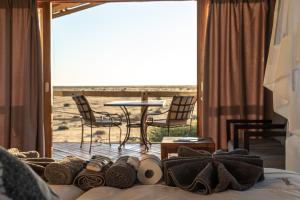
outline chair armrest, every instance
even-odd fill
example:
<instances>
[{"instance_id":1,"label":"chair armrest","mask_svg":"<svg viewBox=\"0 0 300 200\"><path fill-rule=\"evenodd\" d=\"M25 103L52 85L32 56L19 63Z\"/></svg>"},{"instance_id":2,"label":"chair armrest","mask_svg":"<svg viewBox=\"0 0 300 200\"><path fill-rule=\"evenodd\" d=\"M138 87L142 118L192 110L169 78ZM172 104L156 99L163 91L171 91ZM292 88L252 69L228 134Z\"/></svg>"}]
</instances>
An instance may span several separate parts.
<instances>
[{"instance_id":1,"label":"chair armrest","mask_svg":"<svg viewBox=\"0 0 300 200\"><path fill-rule=\"evenodd\" d=\"M112 116L117 116L117 119L118 117L121 122L122 120L122 118L119 114L115 113L101 112L93 111L94 113L106 116L107 117L111 119L109 120L113 120Z\"/></svg>"},{"instance_id":2,"label":"chair armrest","mask_svg":"<svg viewBox=\"0 0 300 200\"><path fill-rule=\"evenodd\" d=\"M116 113L109 113L110 116L117 116L115 117L119 118L120 122L122 122L122 116Z\"/></svg>"},{"instance_id":3,"label":"chair armrest","mask_svg":"<svg viewBox=\"0 0 300 200\"><path fill-rule=\"evenodd\" d=\"M286 125L287 124L235 124L234 127L233 149L238 148L239 144L238 136L239 132L239 130L256 129L263 130L280 129L285 129Z\"/></svg>"},{"instance_id":4,"label":"chair armrest","mask_svg":"<svg viewBox=\"0 0 300 200\"><path fill-rule=\"evenodd\" d=\"M235 124L240 123L238 124L245 123L272 123L272 120L258 120L242 119L228 119L230 120L226 120L226 128L227 142L231 140L231 124Z\"/></svg>"},{"instance_id":5,"label":"chair armrest","mask_svg":"<svg viewBox=\"0 0 300 200\"><path fill-rule=\"evenodd\" d=\"M160 113L149 113L148 111L147 116L155 116L164 114L170 111L168 109L167 111Z\"/></svg>"},{"instance_id":6,"label":"chair armrest","mask_svg":"<svg viewBox=\"0 0 300 200\"><path fill-rule=\"evenodd\" d=\"M159 116L164 114L168 112L169 110L166 111L158 114L154 113L147 113L147 116L146 120L148 123L149 119L153 124L153 121L157 120L159 119L155 119L155 120L152 118L155 116ZM153 117L151 117L152 115Z\"/></svg>"},{"instance_id":7,"label":"chair armrest","mask_svg":"<svg viewBox=\"0 0 300 200\"><path fill-rule=\"evenodd\" d=\"M102 115L111 115L107 112L101 112L95 111L93 110L94 113Z\"/></svg>"},{"instance_id":8,"label":"chair armrest","mask_svg":"<svg viewBox=\"0 0 300 200\"><path fill-rule=\"evenodd\" d=\"M248 150L249 152L249 141L251 136L256 136L269 137L282 136L286 136L286 131L245 131L244 136L244 148Z\"/></svg>"}]
</instances>

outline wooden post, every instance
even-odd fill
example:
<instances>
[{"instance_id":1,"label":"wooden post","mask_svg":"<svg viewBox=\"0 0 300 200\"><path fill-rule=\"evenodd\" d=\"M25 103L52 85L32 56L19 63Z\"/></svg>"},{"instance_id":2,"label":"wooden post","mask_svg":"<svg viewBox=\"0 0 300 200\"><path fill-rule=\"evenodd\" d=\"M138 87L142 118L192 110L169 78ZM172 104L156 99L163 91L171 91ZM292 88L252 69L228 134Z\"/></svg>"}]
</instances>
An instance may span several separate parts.
<instances>
[{"instance_id":1,"label":"wooden post","mask_svg":"<svg viewBox=\"0 0 300 200\"><path fill-rule=\"evenodd\" d=\"M144 101L148 101L148 93L146 92L141 92L141 100ZM143 113L146 112L147 112L147 107L142 106L141 109L141 118L143 117ZM141 119L141 122L143 120L143 123L141 124L145 124L147 119L147 117L146 117L143 119L145 120ZM140 135L141 141L143 140L142 137L142 135ZM145 128L144 126L143 130Z\"/></svg>"},{"instance_id":2,"label":"wooden post","mask_svg":"<svg viewBox=\"0 0 300 200\"><path fill-rule=\"evenodd\" d=\"M148 99L148 93L146 92L141 92L141 101L147 101ZM143 114L145 108L143 107L141 107L141 115L142 117L142 112Z\"/></svg>"},{"instance_id":3,"label":"wooden post","mask_svg":"<svg viewBox=\"0 0 300 200\"><path fill-rule=\"evenodd\" d=\"M147 101L148 99L148 93L146 92L141 92L141 101ZM142 106L141 109L141 118L143 114L143 112L146 110L144 109L148 109ZM146 121L146 118L145 119Z\"/></svg>"},{"instance_id":4,"label":"wooden post","mask_svg":"<svg viewBox=\"0 0 300 200\"><path fill-rule=\"evenodd\" d=\"M52 8L52 3L50 2L45 2L41 4L42 11L41 24L42 51L43 61L43 68L44 90L44 121L45 141L45 156L50 157L52 156L52 97L51 74L51 30Z\"/></svg>"}]
</instances>

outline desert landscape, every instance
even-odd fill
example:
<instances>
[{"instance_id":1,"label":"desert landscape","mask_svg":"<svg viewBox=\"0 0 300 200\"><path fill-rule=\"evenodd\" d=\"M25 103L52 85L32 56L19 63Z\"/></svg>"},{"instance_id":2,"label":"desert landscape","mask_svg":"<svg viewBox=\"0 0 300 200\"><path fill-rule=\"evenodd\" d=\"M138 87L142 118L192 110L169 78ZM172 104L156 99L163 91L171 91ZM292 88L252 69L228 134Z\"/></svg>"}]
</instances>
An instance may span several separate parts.
<instances>
[{"instance_id":1,"label":"desert landscape","mask_svg":"<svg viewBox=\"0 0 300 200\"><path fill-rule=\"evenodd\" d=\"M102 91L105 96L90 96L86 95L89 102L93 110L101 112L102 111L119 114L123 117L122 134L122 140L126 132L125 121L124 115L119 107L113 107L105 106L103 104L111 101L130 100L140 100L142 97L120 97L121 94L127 94L127 92L143 92L151 93L155 92L156 97L149 97L148 100L165 100L167 104L162 108L149 108L148 112L160 113L166 111L169 107L172 97L168 95L174 92L185 93L192 95L196 95L196 86L92 86L88 87L78 86L55 86L53 90L53 142L79 142L81 139L81 127L80 116L76 106L72 98L69 94L76 93L88 93L90 91L97 91L101 95ZM108 142L108 128L95 128L93 131L93 140L95 141ZM196 129L195 130L197 114L195 109L193 116L193 128L191 134L187 128L177 128L170 133L173 135L195 135ZM150 128L148 131L149 138L155 142L159 142L160 138L166 131L159 128ZM141 107L133 107L128 109L132 119L139 120L141 115ZM112 128L111 137L112 142L117 143L119 140L119 133L117 128ZM84 137L85 141L89 141L90 137L90 131L89 127L85 127ZM132 129L131 136L135 137L139 137L139 129ZM137 142L134 138L130 142ZM166 97L160 97L159 94L161 94ZM64 93L62 92L67 92L68 94Z\"/></svg>"}]
</instances>

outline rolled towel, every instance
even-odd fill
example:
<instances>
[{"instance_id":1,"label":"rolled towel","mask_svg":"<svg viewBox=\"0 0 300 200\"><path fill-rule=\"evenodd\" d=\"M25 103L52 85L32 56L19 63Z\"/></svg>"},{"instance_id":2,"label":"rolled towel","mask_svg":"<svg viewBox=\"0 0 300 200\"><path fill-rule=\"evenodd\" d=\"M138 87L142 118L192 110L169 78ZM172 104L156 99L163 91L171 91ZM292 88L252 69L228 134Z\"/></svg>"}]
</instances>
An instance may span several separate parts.
<instances>
[{"instance_id":1,"label":"rolled towel","mask_svg":"<svg viewBox=\"0 0 300 200\"><path fill-rule=\"evenodd\" d=\"M28 151L26 152L19 152L22 154L26 156L26 158L39 158L40 156L39 152L35 151Z\"/></svg>"},{"instance_id":2,"label":"rolled towel","mask_svg":"<svg viewBox=\"0 0 300 200\"><path fill-rule=\"evenodd\" d=\"M123 156L125 157L120 157L107 171L105 177L107 186L108 185L109 186L123 189L124 188L128 188L134 185L136 181L136 171L133 166L127 163L129 156Z\"/></svg>"},{"instance_id":3,"label":"rolled towel","mask_svg":"<svg viewBox=\"0 0 300 200\"><path fill-rule=\"evenodd\" d=\"M67 185L72 184L75 177L79 172L83 169L86 162L83 160L77 157L73 156L68 156L63 159L63 160L56 162L50 163L50 164L46 166L44 174L46 178L50 184L63 185Z\"/></svg>"},{"instance_id":4,"label":"rolled towel","mask_svg":"<svg viewBox=\"0 0 300 200\"><path fill-rule=\"evenodd\" d=\"M19 153L19 149L17 148L11 148L6 150L8 151L8 152L12 154L14 154Z\"/></svg>"},{"instance_id":5,"label":"rolled towel","mask_svg":"<svg viewBox=\"0 0 300 200\"><path fill-rule=\"evenodd\" d=\"M103 156L99 155L96 155L92 156L92 157L88 163L86 167L86 169L93 171L98 172L102 171L103 168L109 165L110 167L113 164L110 158Z\"/></svg>"},{"instance_id":6,"label":"rolled towel","mask_svg":"<svg viewBox=\"0 0 300 200\"><path fill-rule=\"evenodd\" d=\"M25 161L26 164L30 166L31 169L39 175L42 179L46 180L45 176L44 175L45 167L31 162L27 162Z\"/></svg>"},{"instance_id":7,"label":"rolled towel","mask_svg":"<svg viewBox=\"0 0 300 200\"><path fill-rule=\"evenodd\" d=\"M85 191L86 191L95 187L104 186L105 184L105 170L98 172L93 171L85 169L83 169L75 178L73 184Z\"/></svg>"},{"instance_id":8,"label":"rolled towel","mask_svg":"<svg viewBox=\"0 0 300 200\"><path fill-rule=\"evenodd\" d=\"M51 158L24 158L26 159L21 159L24 161L28 163L31 163L45 167L49 164L55 162L55 160Z\"/></svg>"},{"instance_id":9,"label":"rolled towel","mask_svg":"<svg viewBox=\"0 0 300 200\"><path fill-rule=\"evenodd\" d=\"M20 152L18 148L12 148L8 149L8 152L12 154L14 156L18 158L26 158L26 154L25 156L24 154Z\"/></svg>"},{"instance_id":10,"label":"rolled towel","mask_svg":"<svg viewBox=\"0 0 300 200\"><path fill-rule=\"evenodd\" d=\"M161 161L157 156L153 155L146 155L142 157L139 167L137 171L137 177L140 183L145 184L154 184L158 183L161 179L163 175L161 167L162 167L161 162Z\"/></svg>"},{"instance_id":11,"label":"rolled towel","mask_svg":"<svg viewBox=\"0 0 300 200\"><path fill-rule=\"evenodd\" d=\"M127 160L128 165L129 164L137 171L139 167L140 163L140 161L137 157L129 156Z\"/></svg>"},{"instance_id":12,"label":"rolled towel","mask_svg":"<svg viewBox=\"0 0 300 200\"><path fill-rule=\"evenodd\" d=\"M54 162L54 159L48 158L23 158L25 159L20 159L32 168L32 170L36 172L42 179L46 180L45 176L44 175L45 167L51 163Z\"/></svg>"},{"instance_id":13,"label":"rolled towel","mask_svg":"<svg viewBox=\"0 0 300 200\"><path fill-rule=\"evenodd\" d=\"M9 150L7 151L16 157L21 158L39 158L40 156L40 154L36 151L32 151L20 152L18 148L9 148L11 149L7 149Z\"/></svg>"}]
</instances>

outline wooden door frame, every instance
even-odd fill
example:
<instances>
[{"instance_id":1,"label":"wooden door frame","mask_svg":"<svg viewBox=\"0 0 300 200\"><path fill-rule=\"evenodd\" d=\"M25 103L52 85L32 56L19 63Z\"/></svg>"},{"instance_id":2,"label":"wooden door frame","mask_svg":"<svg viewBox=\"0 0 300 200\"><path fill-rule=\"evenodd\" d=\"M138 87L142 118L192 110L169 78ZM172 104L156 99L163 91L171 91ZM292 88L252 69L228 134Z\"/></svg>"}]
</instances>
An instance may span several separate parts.
<instances>
[{"instance_id":1,"label":"wooden door frame","mask_svg":"<svg viewBox=\"0 0 300 200\"><path fill-rule=\"evenodd\" d=\"M41 8L41 35L42 45L43 67L44 91L44 119L45 141L45 154L48 158L52 156L52 133L52 94L51 71L51 30L52 8L52 3L92 3L115 2L145 2L149 0L147 0L38 0L38 7ZM197 107L197 132L199 136L202 136L202 112L203 108L202 95L202 86L203 80L202 71L200 67L200 60L198 55L200 55L200 45L199 35L200 31L199 16L199 7L198 5L201 0L197 0L197 100L198 98ZM151 1L160 1L158 0L150 0ZM186 1L184 0L176 0L179 1Z\"/></svg>"},{"instance_id":2,"label":"wooden door frame","mask_svg":"<svg viewBox=\"0 0 300 200\"><path fill-rule=\"evenodd\" d=\"M51 74L51 30L52 8L52 2L39 2L38 7L40 10L40 27L41 35L42 53L43 75L44 98L44 134L45 152L45 156L50 157L52 156L52 97Z\"/></svg>"}]
</instances>

